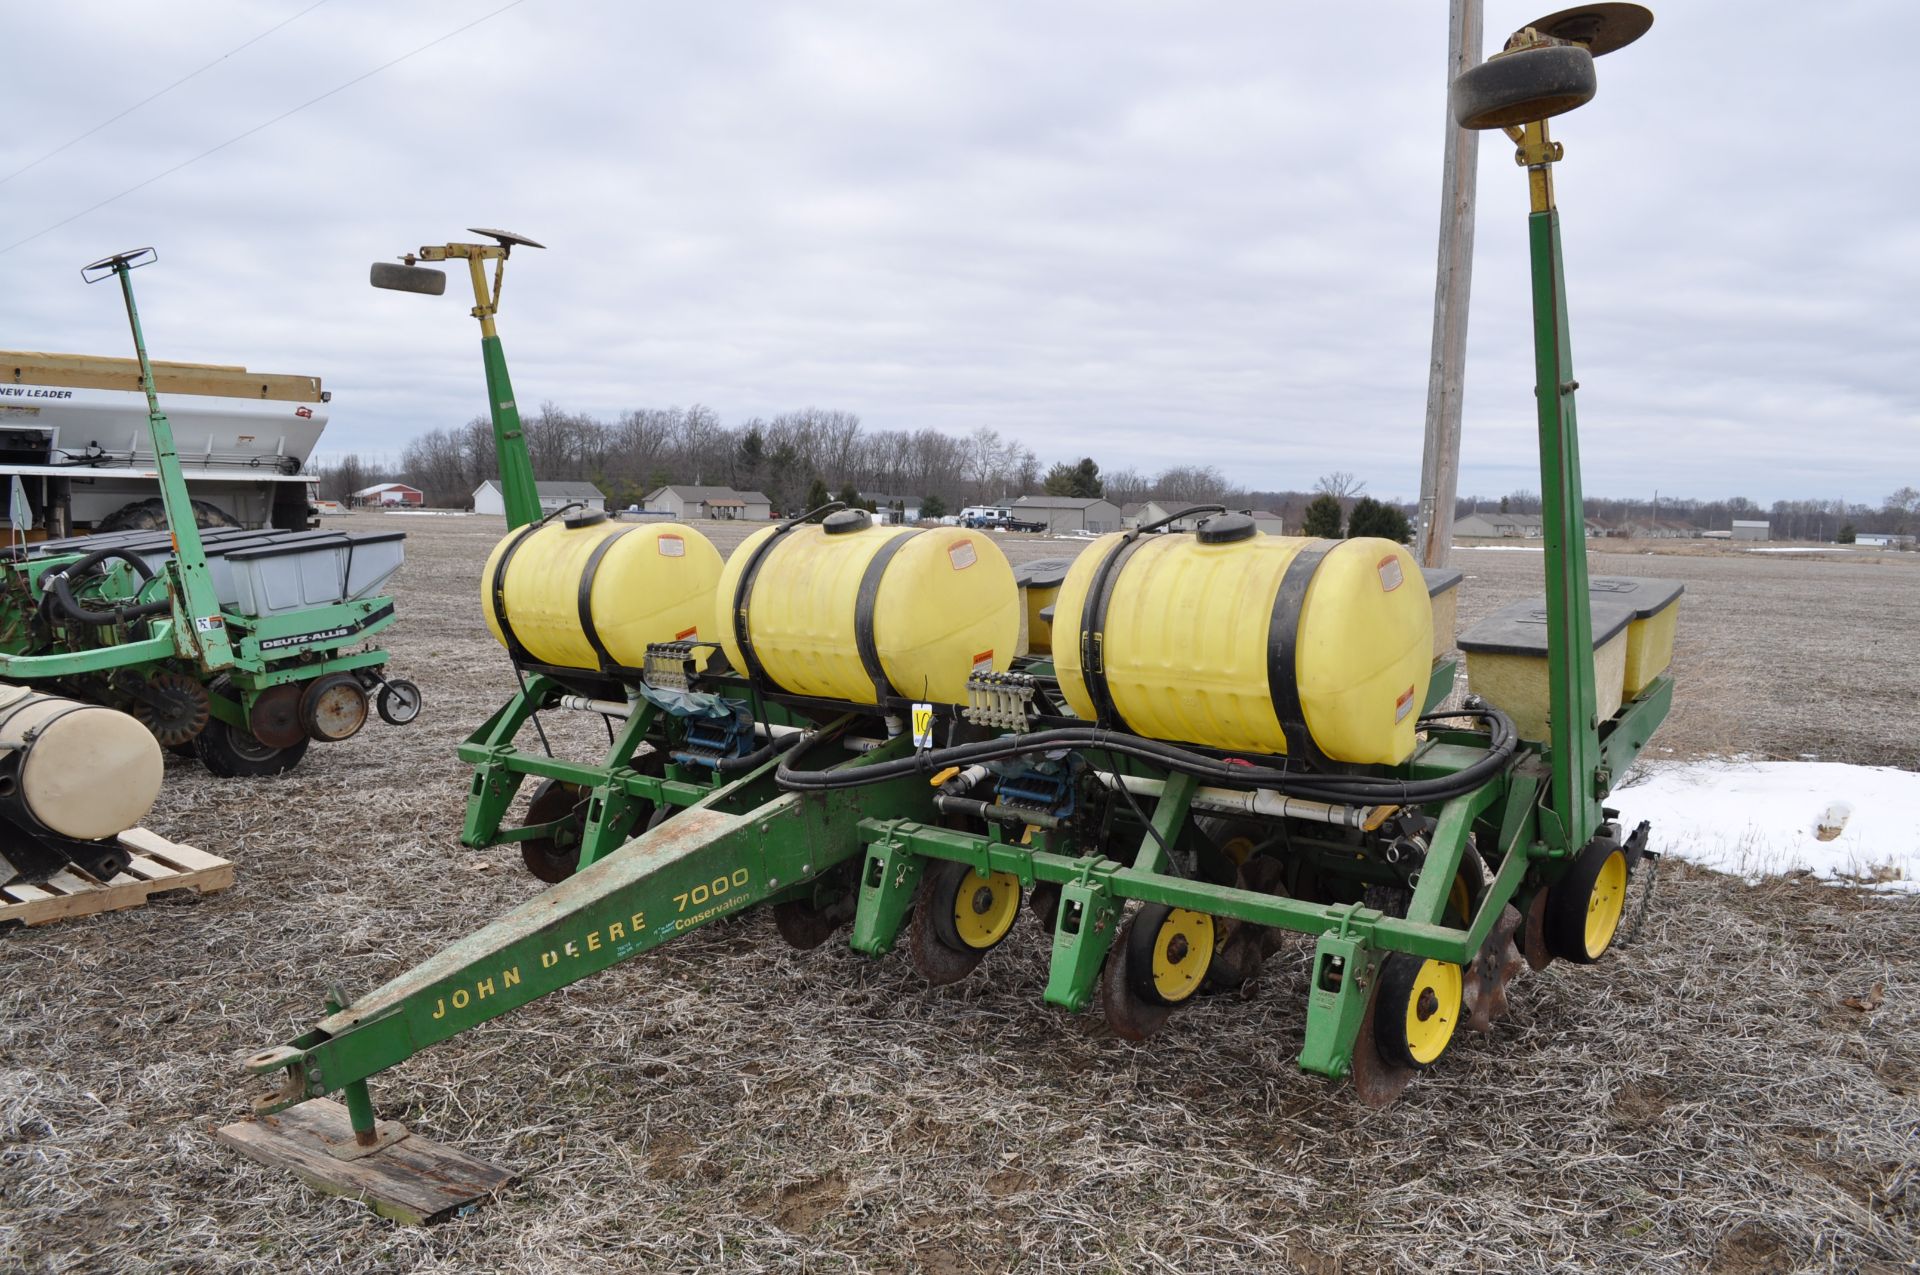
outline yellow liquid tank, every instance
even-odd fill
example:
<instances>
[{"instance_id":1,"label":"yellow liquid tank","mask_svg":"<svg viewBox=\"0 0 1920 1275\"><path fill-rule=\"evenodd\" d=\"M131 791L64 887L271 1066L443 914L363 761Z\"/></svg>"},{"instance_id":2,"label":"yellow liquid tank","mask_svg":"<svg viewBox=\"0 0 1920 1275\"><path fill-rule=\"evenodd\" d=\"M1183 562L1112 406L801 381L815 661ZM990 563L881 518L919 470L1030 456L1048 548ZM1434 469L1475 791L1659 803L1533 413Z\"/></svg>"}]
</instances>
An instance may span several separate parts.
<instances>
[{"instance_id":1,"label":"yellow liquid tank","mask_svg":"<svg viewBox=\"0 0 1920 1275\"><path fill-rule=\"evenodd\" d=\"M495 546L483 570L481 584L483 613L490 632L512 652L517 646L536 662L565 668L641 667L649 643L710 639L715 587L723 568L719 552L701 532L679 523L619 524L601 515L516 529Z\"/></svg>"},{"instance_id":2,"label":"yellow liquid tank","mask_svg":"<svg viewBox=\"0 0 1920 1275\"><path fill-rule=\"evenodd\" d=\"M770 527L748 538L730 557L720 580L715 610L717 635L735 669L752 672L755 661L768 681L789 692L871 705L879 702L880 685L898 697L948 704L965 702L965 681L975 671L1005 671L1014 657L1020 626L1020 599L1012 568L998 546L980 532L960 528L912 529L875 526L864 512L848 510L779 535ZM752 651L743 648L739 635L744 624ZM749 569L752 573L743 597L739 585Z\"/></svg>"},{"instance_id":3,"label":"yellow liquid tank","mask_svg":"<svg viewBox=\"0 0 1920 1275\"><path fill-rule=\"evenodd\" d=\"M1309 755L1352 764L1397 764L1411 755L1431 672L1433 618L1419 566L1404 547L1378 537L1328 541L1260 534L1244 514L1210 518L1197 533L1101 537L1086 548L1062 585L1054 617L1053 653L1062 692L1077 715L1098 720L1097 696L1111 703L1110 720L1148 737L1251 753ZM1092 634L1085 633L1089 596L1105 563L1117 556L1104 581L1104 617L1094 599ZM1097 663L1093 676L1083 666L1083 640Z\"/></svg>"}]
</instances>

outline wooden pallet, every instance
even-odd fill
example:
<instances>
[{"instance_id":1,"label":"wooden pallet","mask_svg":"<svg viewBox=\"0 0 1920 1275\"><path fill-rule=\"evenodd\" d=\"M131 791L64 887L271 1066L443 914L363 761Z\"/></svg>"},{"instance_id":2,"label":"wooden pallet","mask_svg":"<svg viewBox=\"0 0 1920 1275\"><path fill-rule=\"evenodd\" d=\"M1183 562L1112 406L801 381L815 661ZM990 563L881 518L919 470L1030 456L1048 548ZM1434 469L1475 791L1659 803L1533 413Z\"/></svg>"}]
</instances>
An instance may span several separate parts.
<instances>
[{"instance_id":1,"label":"wooden pallet","mask_svg":"<svg viewBox=\"0 0 1920 1275\"><path fill-rule=\"evenodd\" d=\"M380 1215L409 1225L431 1225L463 1214L511 1184L515 1174L501 1166L414 1133L379 1150L356 1158L339 1158L333 1149L352 1146L353 1136L347 1107L329 1099L314 1099L272 1116L249 1118L219 1128L218 1140L266 1167L291 1171L318 1191L362 1200Z\"/></svg>"},{"instance_id":2,"label":"wooden pallet","mask_svg":"<svg viewBox=\"0 0 1920 1275\"><path fill-rule=\"evenodd\" d=\"M189 846L177 844L141 827L121 834L118 842L133 855L125 872L104 883L75 867L67 867L42 883L0 885L0 926L14 921L35 927L62 919L141 906L155 894L188 888L206 894L229 888L234 882L233 863Z\"/></svg>"}]
</instances>

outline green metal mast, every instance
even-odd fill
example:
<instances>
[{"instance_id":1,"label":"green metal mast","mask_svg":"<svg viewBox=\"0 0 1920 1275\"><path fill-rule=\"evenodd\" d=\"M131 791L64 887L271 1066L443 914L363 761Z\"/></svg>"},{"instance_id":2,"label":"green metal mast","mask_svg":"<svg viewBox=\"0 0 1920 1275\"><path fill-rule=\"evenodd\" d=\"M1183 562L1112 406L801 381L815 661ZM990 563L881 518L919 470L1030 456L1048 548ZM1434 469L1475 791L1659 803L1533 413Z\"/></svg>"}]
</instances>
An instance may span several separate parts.
<instances>
[{"instance_id":1,"label":"green metal mast","mask_svg":"<svg viewBox=\"0 0 1920 1275\"><path fill-rule=\"evenodd\" d=\"M83 277L91 284L111 274L119 278L149 409L149 427L163 501L175 554L168 566L178 619L174 634L176 647L183 657L197 660L209 672L234 666L235 660L208 566L193 507L181 468L171 424L158 405L156 387L130 280L130 271L158 259L150 247L99 260L83 269Z\"/></svg>"},{"instance_id":2,"label":"green metal mast","mask_svg":"<svg viewBox=\"0 0 1920 1275\"><path fill-rule=\"evenodd\" d=\"M1528 167L1532 206L1529 223L1540 469L1542 484L1545 578L1549 632L1551 767L1549 808L1565 823L1557 847L1572 853L1586 845L1602 821L1600 795L1610 787L1610 776L1596 773L1600 759L1589 584L1573 371L1558 214L1554 199L1551 164L1563 154L1542 119L1519 128L1519 160Z\"/></svg>"},{"instance_id":3,"label":"green metal mast","mask_svg":"<svg viewBox=\"0 0 1920 1275\"><path fill-rule=\"evenodd\" d=\"M369 280L375 287L440 295L446 288L442 272L415 268L418 261L466 260L476 305L471 312L481 325L481 348L496 446L496 460L508 528L513 529L538 521L542 516L531 459L495 320L498 311L505 263L514 245L542 248L540 243L506 231L470 227L470 232L495 239L494 244L458 243L426 246L401 258L403 264L375 263ZM496 262L490 288L484 264L489 260Z\"/></svg>"}]
</instances>

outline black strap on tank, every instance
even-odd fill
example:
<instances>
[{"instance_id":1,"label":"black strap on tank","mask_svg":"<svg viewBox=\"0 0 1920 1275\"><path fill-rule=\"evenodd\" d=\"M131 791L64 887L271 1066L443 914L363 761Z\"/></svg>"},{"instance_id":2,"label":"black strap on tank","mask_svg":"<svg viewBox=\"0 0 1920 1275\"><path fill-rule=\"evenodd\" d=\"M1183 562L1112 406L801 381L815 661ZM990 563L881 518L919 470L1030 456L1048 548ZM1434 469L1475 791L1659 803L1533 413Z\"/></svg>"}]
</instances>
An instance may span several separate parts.
<instances>
[{"instance_id":1,"label":"black strap on tank","mask_svg":"<svg viewBox=\"0 0 1920 1275\"><path fill-rule=\"evenodd\" d=\"M894 537L880 547L863 572L856 598L854 627L856 648L864 670L873 684L876 704L884 706L893 693L879 654L874 622L875 605L883 576L889 564L908 541L922 533L917 528Z\"/></svg>"},{"instance_id":2,"label":"black strap on tank","mask_svg":"<svg viewBox=\"0 0 1920 1275\"><path fill-rule=\"evenodd\" d=\"M1268 641L1268 680L1271 699L1292 760L1315 765L1329 765L1329 760L1316 744L1305 722L1297 675L1297 639L1301 608L1313 578L1323 560L1341 542L1320 539L1294 557L1283 574L1272 609Z\"/></svg>"},{"instance_id":3,"label":"black strap on tank","mask_svg":"<svg viewBox=\"0 0 1920 1275\"><path fill-rule=\"evenodd\" d=\"M751 635L750 616L751 595L757 575L771 550L779 540L811 519L844 507L842 502L832 502L781 523L769 536L756 547L741 573L732 602L732 625L750 683L772 685L755 651Z\"/></svg>"},{"instance_id":4,"label":"black strap on tank","mask_svg":"<svg viewBox=\"0 0 1920 1275\"><path fill-rule=\"evenodd\" d=\"M529 654L514 630L505 605L505 585L507 570L514 556L531 535L546 524L543 520L521 528L513 537L502 552L493 572L489 591L491 607L510 658L517 664L529 659Z\"/></svg>"},{"instance_id":5,"label":"black strap on tank","mask_svg":"<svg viewBox=\"0 0 1920 1275\"><path fill-rule=\"evenodd\" d=\"M578 589L577 606L579 623L583 634L598 658L602 672L610 672L618 667L599 635L592 614L592 592L598 569L614 543L638 528L630 526L621 528L606 536L594 547L582 571Z\"/></svg>"},{"instance_id":6,"label":"black strap on tank","mask_svg":"<svg viewBox=\"0 0 1920 1275\"><path fill-rule=\"evenodd\" d=\"M1118 723L1124 725L1113 699L1106 674L1104 646L1106 620L1114 585L1127 560L1147 542L1138 530L1124 537L1097 567L1082 606L1080 644L1082 679L1095 709L1096 725L1108 729Z\"/></svg>"}]
</instances>

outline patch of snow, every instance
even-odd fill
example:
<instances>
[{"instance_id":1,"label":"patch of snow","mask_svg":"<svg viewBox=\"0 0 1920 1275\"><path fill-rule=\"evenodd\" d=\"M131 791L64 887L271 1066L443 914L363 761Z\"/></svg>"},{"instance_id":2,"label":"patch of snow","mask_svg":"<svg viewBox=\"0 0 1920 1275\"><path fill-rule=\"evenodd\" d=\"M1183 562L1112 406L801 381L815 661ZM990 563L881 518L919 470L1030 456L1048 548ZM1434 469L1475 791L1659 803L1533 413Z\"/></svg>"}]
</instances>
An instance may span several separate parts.
<instances>
[{"instance_id":1,"label":"patch of snow","mask_svg":"<svg viewBox=\"0 0 1920 1275\"><path fill-rule=\"evenodd\" d=\"M1828 547L1802 546L1770 546L1768 547L1750 547L1745 550L1750 553L1775 553L1782 554L1805 553L1850 553L1854 551L1851 546L1832 546Z\"/></svg>"},{"instance_id":2,"label":"patch of snow","mask_svg":"<svg viewBox=\"0 0 1920 1275\"><path fill-rule=\"evenodd\" d=\"M1866 884L1884 890L1920 893L1920 773L1894 768L1811 762L1724 760L1652 764L1644 776L1608 797L1627 831L1644 819L1651 822L1650 847L1698 865L1753 879L1801 871L1820 879Z\"/></svg>"},{"instance_id":3,"label":"patch of snow","mask_svg":"<svg viewBox=\"0 0 1920 1275\"><path fill-rule=\"evenodd\" d=\"M1544 552L1544 546L1529 546L1477 545L1475 546L1455 546L1459 549L1478 552Z\"/></svg>"}]
</instances>

